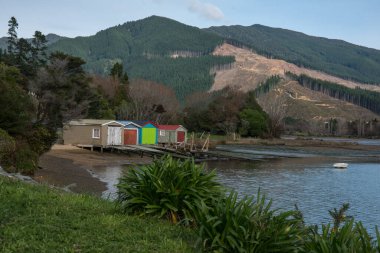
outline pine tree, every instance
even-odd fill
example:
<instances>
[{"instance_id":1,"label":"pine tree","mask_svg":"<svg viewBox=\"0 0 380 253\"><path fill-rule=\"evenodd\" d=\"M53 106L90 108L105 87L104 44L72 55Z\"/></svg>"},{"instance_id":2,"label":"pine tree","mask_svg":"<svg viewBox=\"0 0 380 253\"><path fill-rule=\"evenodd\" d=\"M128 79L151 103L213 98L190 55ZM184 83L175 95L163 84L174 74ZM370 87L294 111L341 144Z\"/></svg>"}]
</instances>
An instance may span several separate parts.
<instances>
[{"instance_id":1,"label":"pine tree","mask_svg":"<svg viewBox=\"0 0 380 253\"><path fill-rule=\"evenodd\" d=\"M43 34L39 31L35 31L34 37L32 40L31 45L31 49L33 65L36 67L45 65L47 61L47 57L46 53L47 45L46 46L47 41L45 35Z\"/></svg>"},{"instance_id":2,"label":"pine tree","mask_svg":"<svg viewBox=\"0 0 380 253\"><path fill-rule=\"evenodd\" d=\"M18 39L17 35L18 23L15 17L11 17L11 18L8 22L8 27L9 27L8 31L8 35L9 35L7 39L8 48L8 53L12 55L15 54L17 46Z\"/></svg>"}]
</instances>

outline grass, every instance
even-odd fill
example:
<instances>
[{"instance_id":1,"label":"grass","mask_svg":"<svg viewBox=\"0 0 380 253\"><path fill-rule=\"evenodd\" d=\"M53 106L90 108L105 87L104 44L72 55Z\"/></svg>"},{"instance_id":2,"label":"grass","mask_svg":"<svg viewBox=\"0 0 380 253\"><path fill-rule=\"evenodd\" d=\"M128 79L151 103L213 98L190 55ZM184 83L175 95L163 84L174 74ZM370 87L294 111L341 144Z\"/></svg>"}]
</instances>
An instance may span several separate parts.
<instances>
[{"instance_id":1,"label":"grass","mask_svg":"<svg viewBox=\"0 0 380 253\"><path fill-rule=\"evenodd\" d=\"M171 225L167 222L152 218L142 218L134 216L130 216L120 213L113 202L103 200L93 196L72 194L52 189L46 186L36 186L6 178L0 176L0 252L40 252L166 252L192 252L196 250L191 246L196 239L194 232L185 228Z\"/></svg>"}]
</instances>

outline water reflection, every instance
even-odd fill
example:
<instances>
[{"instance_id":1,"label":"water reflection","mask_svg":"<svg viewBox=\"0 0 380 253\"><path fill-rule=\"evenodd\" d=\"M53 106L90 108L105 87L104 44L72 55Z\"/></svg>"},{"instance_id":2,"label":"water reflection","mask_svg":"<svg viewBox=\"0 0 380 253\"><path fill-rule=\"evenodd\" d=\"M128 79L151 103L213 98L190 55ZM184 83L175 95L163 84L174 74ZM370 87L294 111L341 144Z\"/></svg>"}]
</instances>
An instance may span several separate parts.
<instances>
[{"instance_id":1,"label":"water reflection","mask_svg":"<svg viewBox=\"0 0 380 253\"><path fill-rule=\"evenodd\" d=\"M348 169L333 169L332 164L337 158L309 157L311 158L277 159L264 162L220 162L214 161L206 163L208 168L217 168L218 179L224 184L242 194L249 195L256 194L259 189L268 197L273 199L273 207L286 210L293 209L296 203L304 215L307 224L317 224L330 221L328 210L339 207L346 202L350 203L351 207L348 214L363 222L368 228L373 229L375 225L380 224L380 164L375 160L369 161L346 159L350 164Z\"/></svg>"},{"instance_id":2,"label":"water reflection","mask_svg":"<svg viewBox=\"0 0 380 253\"><path fill-rule=\"evenodd\" d=\"M271 147L258 147L228 146L224 152L234 152L240 156L247 156L257 160L249 161L211 161L206 164L207 169L216 168L218 179L227 187L234 189L241 194L246 195L256 194L259 189L269 198L273 198L273 207L285 210L294 209L295 203L303 213L307 224L319 224L329 222L328 210L339 207L346 202L351 204L348 214L353 216L373 232L374 226L380 224L380 150L364 151L346 150L342 149L332 150L322 148L309 150L305 148ZM114 199L116 195L116 185L127 167L118 166L110 167L94 168L92 172L94 176L107 183L108 189L102 193L102 197ZM332 164L337 162L344 162L349 163L348 169L333 169ZM243 149L248 149L243 153L237 153ZM264 151L270 151L269 158ZM260 153L254 152L253 148Z\"/></svg>"}]
</instances>

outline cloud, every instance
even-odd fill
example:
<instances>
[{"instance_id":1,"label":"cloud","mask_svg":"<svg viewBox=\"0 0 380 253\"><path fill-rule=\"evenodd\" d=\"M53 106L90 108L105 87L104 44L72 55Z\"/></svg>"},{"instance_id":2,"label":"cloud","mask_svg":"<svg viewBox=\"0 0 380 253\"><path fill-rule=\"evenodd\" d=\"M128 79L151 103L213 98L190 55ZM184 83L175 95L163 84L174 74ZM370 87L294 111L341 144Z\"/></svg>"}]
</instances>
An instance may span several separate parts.
<instances>
[{"instance_id":1,"label":"cloud","mask_svg":"<svg viewBox=\"0 0 380 253\"><path fill-rule=\"evenodd\" d=\"M225 17L222 11L216 6L212 4L204 2L202 2L199 0L188 0L188 5L189 3L188 9L193 12L198 14L202 17L212 20L217 20L215 21L221 20Z\"/></svg>"}]
</instances>

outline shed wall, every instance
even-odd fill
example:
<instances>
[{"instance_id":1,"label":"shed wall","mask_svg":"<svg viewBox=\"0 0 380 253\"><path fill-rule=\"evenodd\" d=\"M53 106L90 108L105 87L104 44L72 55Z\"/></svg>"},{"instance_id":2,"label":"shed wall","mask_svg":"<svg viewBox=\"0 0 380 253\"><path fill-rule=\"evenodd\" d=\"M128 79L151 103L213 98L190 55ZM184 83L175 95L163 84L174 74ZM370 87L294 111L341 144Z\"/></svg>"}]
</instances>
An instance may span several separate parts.
<instances>
[{"instance_id":1,"label":"shed wall","mask_svg":"<svg viewBox=\"0 0 380 253\"><path fill-rule=\"evenodd\" d=\"M104 131L102 126L98 125L67 125L63 127L63 136L64 144L70 144L74 145L78 144L91 145L102 145L102 140L104 137ZM95 128L100 129L100 138L92 138L92 130Z\"/></svg>"}]
</instances>

